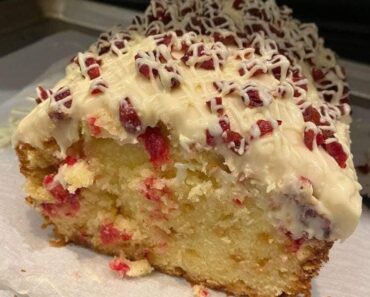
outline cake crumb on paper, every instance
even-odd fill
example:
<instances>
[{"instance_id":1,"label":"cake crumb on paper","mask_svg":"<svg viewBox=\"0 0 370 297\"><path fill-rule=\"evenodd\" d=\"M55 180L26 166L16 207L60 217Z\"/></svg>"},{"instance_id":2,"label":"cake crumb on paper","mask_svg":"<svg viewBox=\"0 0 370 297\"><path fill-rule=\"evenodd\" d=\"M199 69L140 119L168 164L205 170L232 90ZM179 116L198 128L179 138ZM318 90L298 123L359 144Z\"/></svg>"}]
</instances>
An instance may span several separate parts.
<instances>
[{"instance_id":1,"label":"cake crumb on paper","mask_svg":"<svg viewBox=\"0 0 370 297\"><path fill-rule=\"evenodd\" d=\"M210 292L209 292L208 288L205 287L201 285L194 285L193 287L193 291L194 297L210 297Z\"/></svg>"}]
</instances>

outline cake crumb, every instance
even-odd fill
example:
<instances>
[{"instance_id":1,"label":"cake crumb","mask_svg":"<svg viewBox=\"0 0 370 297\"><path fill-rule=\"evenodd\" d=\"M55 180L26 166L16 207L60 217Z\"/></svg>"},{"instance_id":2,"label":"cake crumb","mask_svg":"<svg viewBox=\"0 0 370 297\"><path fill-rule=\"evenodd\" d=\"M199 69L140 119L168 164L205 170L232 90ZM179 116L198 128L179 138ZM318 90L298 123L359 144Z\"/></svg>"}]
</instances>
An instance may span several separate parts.
<instances>
[{"instance_id":1,"label":"cake crumb","mask_svg":"<svg viewBox=\"0 0 370 297\"><path fill-rule=\"evenodd\" d=\"M145 259L135 261L131 261L123 257L118 257L120 258L115 257L114 259L110 261L109 265L111 269L117 273L120 277L137 277L144 276L150 274L153 270L153 269L149 262Z\"/></svg>"},{"instance_id":2,"label":"cake crumb","mask_svg":"<svg viewBox=\"0 0 370 297\"><path fill-rule=\"evenodd\" d=\"M210 297L210 293L208 289L205 287L201 285L194 285L193 287L193 291L194 297Z\"/></svg>"}]
</instances>

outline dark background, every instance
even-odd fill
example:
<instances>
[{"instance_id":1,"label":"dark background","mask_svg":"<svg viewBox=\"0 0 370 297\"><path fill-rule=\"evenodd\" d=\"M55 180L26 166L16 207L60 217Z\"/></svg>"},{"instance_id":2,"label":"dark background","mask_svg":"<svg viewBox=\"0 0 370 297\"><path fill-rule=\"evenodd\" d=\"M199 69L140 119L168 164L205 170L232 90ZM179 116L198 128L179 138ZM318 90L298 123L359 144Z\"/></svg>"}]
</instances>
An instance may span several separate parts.
<instances>
[{"instance_id":1,"label":"dark background","mask_svg":"<svg viewBox=\"0 0 370 297\"><path fill-rule=\"evenodd\" d=\"M318 25L321 34L325 39L327 46L335 50L342 57L370 64L370 0L277 0L278 4L285 4L293 8L295 17L307 22L314 22ZM123 7L127 7L142 11L147 7L149 0L94 0L99 2L103 2L116 5Z\"/></svg>"}]
</instances>

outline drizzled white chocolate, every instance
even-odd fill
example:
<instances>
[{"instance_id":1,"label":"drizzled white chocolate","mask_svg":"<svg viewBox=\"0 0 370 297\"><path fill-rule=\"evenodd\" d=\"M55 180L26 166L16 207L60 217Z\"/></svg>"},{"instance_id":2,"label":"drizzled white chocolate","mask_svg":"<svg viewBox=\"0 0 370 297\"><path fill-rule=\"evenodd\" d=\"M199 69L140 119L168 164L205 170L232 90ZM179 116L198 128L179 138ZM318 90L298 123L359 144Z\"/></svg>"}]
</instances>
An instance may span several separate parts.
<instances>
[{"instance_id":1,"label":"drizzled white chocolate","mask_svg":"<svg viewBox=\"0 0 370 297\"><path fill-rule=\"evenodd\" d=\"M54 137L64 155L69 146L81 137L81 129L92 122L102 131L94 137L112 138L120 143L136 143L138 134L147 126L155 127L161 121L184 149L212 150L223 156L235 180L246 184L246 192L267 210L272 223L290 232L295 237L305 236L328 240L343 239L349 236L357 225L361 210L360 189L350 154L348 88L343 71L337 65L333 53L324 47L314 25L302 24L290 16L290 9L280 8L272 1L154 1L144 16L135 20L128 32L118 27L102 35L89 51L78 56L67 68L66 75L51 91L38 92L40 104L20 123L15 138L15 144L22 142L41 148L45 141ZM65 94L57 101L55 96L61 92ZM122 124L122 116L128 123Z\"/></svg>"}]
</instances>

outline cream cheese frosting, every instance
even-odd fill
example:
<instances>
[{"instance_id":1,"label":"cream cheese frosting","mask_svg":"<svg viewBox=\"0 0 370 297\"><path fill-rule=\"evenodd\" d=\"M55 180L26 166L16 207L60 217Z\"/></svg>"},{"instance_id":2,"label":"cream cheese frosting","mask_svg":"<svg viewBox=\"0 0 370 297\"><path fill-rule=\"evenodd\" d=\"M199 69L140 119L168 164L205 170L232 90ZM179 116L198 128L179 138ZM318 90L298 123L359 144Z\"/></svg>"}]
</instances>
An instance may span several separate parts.
<instances>
[{"instance_id":1,"label":"cream cheese frosting","mask_svg":"<svg viewBox=\"0 0 370 297\"><path fill-rule=\"evenodd\" d=\"M118 27L101 35L99 39L87 52L78 54L67 67L65 76L51 91L38 87L37 106L19 125L14 138L14 144L25 143L42 149L44 141L55 139L64 156L69 146L81 138L81 127L93 123L99 130L99 137L112 138L121 143L137 143L137 136L147 127L163 123L184 149L213 150L222 156L235 179L254 187L249 194L255 198L267 196L258 203L267 210L273 223L286 229L295 237L305 236L328 240L345 239L354 231L361 213L361 197L350 151L348 89L343 70L337 64L334 54L324 47L314 25L301 23L291 17L291 11L285 7L280 8L272 1L153 1L143 17L135 19L128 31Z\"/></svg>"}]
</instances>

